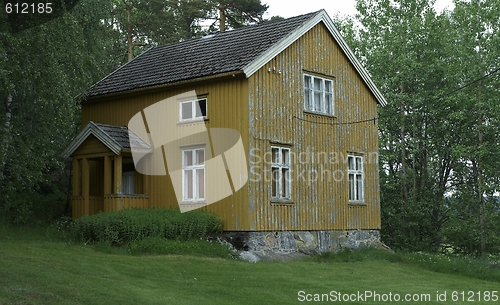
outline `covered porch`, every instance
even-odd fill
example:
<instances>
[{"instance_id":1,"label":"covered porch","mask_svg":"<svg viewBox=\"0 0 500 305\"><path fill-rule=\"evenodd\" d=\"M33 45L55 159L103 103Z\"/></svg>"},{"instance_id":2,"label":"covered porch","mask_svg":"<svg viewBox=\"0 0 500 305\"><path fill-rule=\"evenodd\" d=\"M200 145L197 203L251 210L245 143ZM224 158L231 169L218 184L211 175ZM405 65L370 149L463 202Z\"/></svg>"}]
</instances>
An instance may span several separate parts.
<instances>
[{"instance_id":1,"label":"covered porch","mask_svg":"<svg viewBox=\"0 0 500 305\"><path fill-rule=\"evenodd\" d=\"M115 211L130 208L150 208L149 193L150 176L139 174L135 169L130 148L129 132L126 127L108 125L89 122L66 149L62 155L66 157L72 157L72 218L77 219L85 215L92 215L100 212ZM141 142L145 149L150 146L131 133L132 140Z\"/></svg>"}]
</instances>

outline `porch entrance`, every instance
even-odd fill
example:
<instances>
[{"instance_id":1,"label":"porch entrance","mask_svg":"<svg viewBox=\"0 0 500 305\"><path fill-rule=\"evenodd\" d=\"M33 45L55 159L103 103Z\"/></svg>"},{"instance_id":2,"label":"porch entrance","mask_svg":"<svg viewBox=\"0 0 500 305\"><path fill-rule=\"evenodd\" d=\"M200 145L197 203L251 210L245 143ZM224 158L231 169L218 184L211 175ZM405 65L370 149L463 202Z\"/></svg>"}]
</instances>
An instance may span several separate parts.
<instances>
[{"instance_id":1,"label":"porch entrance","mask_svg":"<svg viewBox=\"0 0 500 305\"><path fill-rule=\"evenodd\" d=\"M62 154L67 157L73 156L72 174L72 218L76 219L86 215L92 215L100 212L115 211L127 208L150 208L149 195L149 177L138 173L135 169L131 153L128 128L124 127L101 124L89 122ZM136 145L142 145L145 149L150 146L135 136Z\"/></svg>"}]
</instances>

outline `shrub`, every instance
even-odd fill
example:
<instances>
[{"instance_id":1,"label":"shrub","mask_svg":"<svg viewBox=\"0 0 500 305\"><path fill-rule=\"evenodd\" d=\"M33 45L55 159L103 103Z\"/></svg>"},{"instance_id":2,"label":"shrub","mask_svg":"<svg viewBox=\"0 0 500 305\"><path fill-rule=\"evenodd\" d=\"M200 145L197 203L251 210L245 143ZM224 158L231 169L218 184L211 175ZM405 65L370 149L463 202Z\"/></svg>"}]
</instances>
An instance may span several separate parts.
<instances>
[{"instance_id":1,"label":"shrub","mask_svg":"<svg viewBox=\"0 0 500 305\"><path fill-rule=\"evenodd\" d=\"M208 241L200 239L184 241L174 240L169 240L159 237L147 237L143 239L130 242L127 246L128 253L135 255L185 255L202 256L226 258L231 258L234 254L228 246L219 243L215 241Z\"/></svg>"},{"instance_id":2,"label":"shrub","mask_svg":"<svg viewBox=\"0 0 500 305\"><path fill-rule=\"evenodd\" d=\"M128 209L117 212L111 212L101 213L90 216L85 216L77 220L71 228L72 235L75 240L89 243L100 242L109 243L115 245L120 245L150 237L158 237L173 240L178 240L182 241L202 238L211 233L217 233L222 231L222 219L216 214L200 210L194 210L186 213L182 213L178 210L168 209Z\"/></svg>"}]
</instances>

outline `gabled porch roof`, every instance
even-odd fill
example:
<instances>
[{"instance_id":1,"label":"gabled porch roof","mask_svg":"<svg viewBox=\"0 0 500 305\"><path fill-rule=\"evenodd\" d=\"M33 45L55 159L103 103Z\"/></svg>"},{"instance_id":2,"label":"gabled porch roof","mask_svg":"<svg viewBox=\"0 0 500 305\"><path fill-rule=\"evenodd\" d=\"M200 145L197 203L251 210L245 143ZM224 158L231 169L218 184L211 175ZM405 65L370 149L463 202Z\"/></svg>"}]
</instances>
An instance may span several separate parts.
<instances>
[{"instance_id":1,"label":"gabled porch roof","mask_svg":"<svg viewBox=\"0 0 500 305\"><path fill-rule=\"evenodd\" d=\"M90 135L93 135L116 155L118 155L123 152L131 150L131 143L135 149L136 148L147 150L151 148L148 144L125 126L117 126L95 123L91 120L78 134L75 138L60 155L66 158L70 157Z\"/></svg>"}]
</instances>

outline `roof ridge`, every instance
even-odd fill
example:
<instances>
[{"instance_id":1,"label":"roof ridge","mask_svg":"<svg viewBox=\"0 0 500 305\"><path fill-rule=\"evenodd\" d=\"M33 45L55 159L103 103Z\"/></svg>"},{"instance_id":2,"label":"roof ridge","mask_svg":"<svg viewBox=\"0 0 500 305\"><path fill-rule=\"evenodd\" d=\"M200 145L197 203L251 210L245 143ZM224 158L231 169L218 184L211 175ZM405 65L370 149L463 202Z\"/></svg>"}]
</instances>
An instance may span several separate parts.
<instances>
[{"instance_id":1,"label":"roof ridge","mask_svg":"<svg viewBox=\"0 0 500 305\"><path fill-rule=\"evenodd\" d=\"M111 127L116 127L125 128L129 129L128 128L127 126L115 125L100 123L96 123L92 121L89 121L95 124L96 125L106 126Z\"/></svg>"},{"instance_id":2,"label":"roof ridge","mask_svg":"<svg viewBox=\"0 0 500 305\"><path fill-rule=\"evenodd\" d=\"M215 32L214 38L222 36L231 35L237 32L249 31L254 30L258 27L262 27L271 25L275 25L278 23L286 22L290 22L294 20L294 19L298 19L302 18L307 15L311 15L312 16L317 14L325 9L322 9L317 11L303 14L291 17L278 20L264 20L263 22L256 24L244 26L240 28L237 28L222 32ZM155 46L147 50L154 49L161 49L175 45L179 45L204 39L208 39L204 36L199 37L193 37L182 41L174 42L169 43L164 45ZM140 54L143 55L146 51Z\"/></svg>"}]
</instances>

